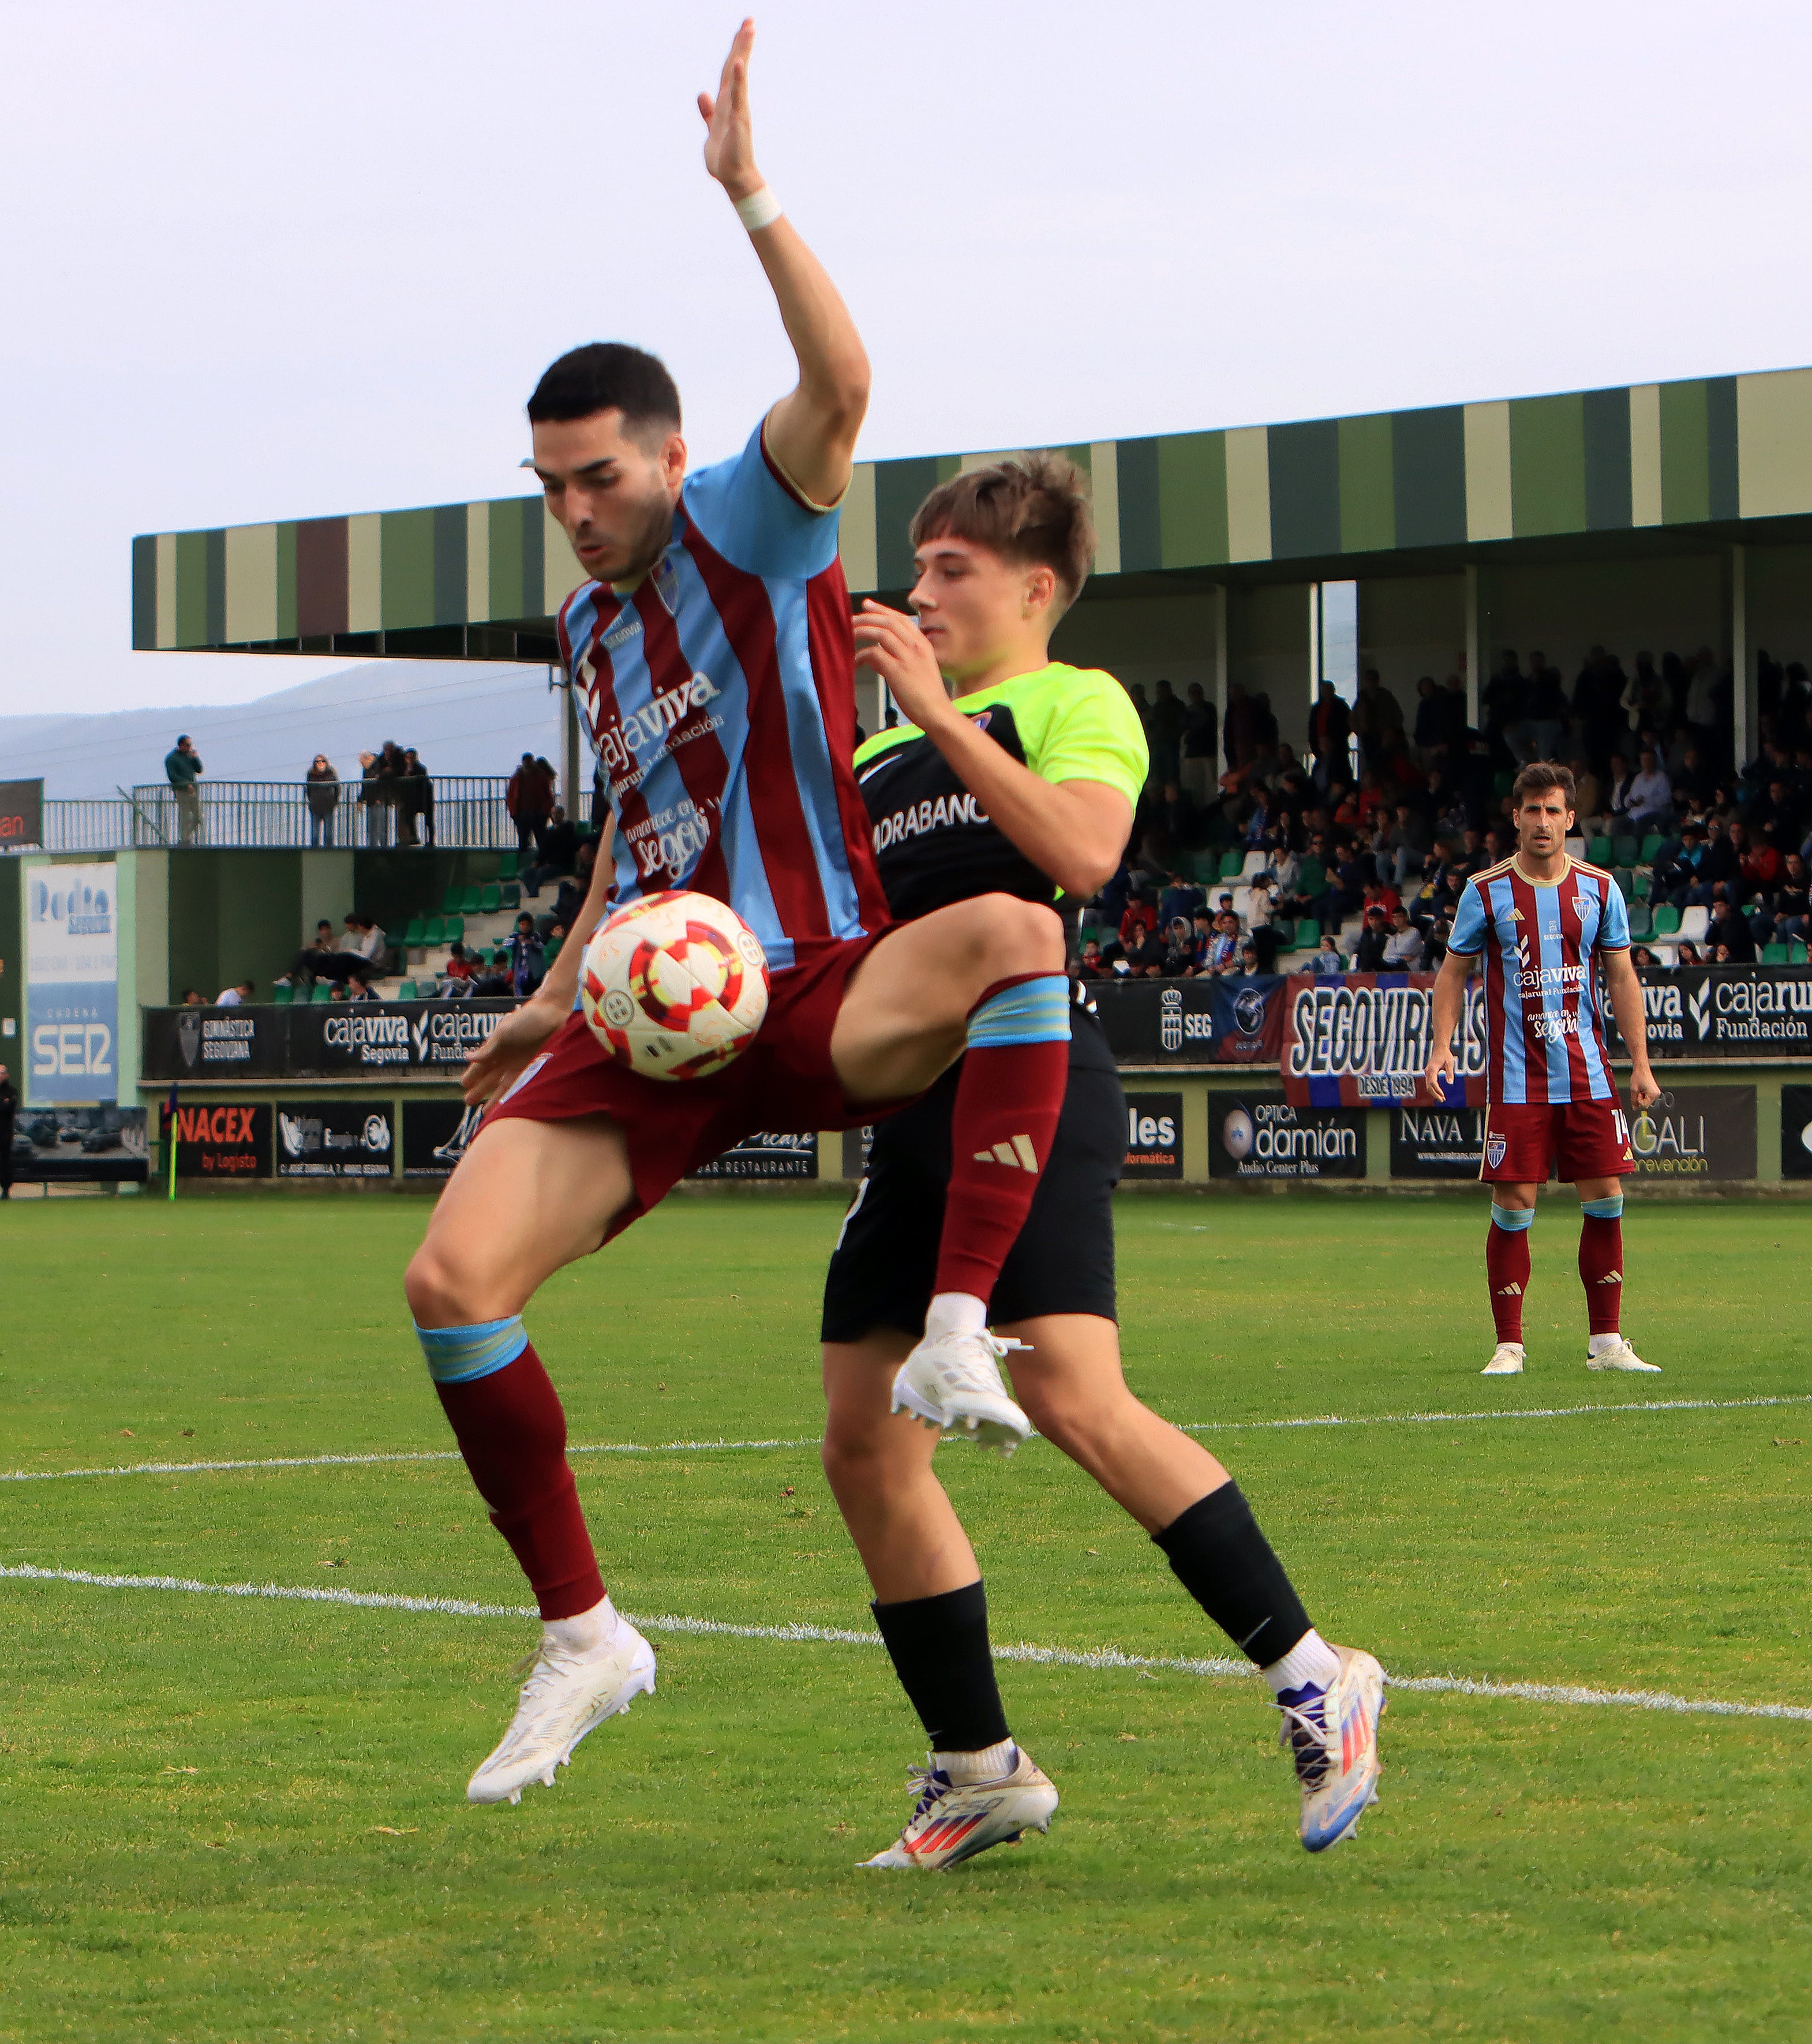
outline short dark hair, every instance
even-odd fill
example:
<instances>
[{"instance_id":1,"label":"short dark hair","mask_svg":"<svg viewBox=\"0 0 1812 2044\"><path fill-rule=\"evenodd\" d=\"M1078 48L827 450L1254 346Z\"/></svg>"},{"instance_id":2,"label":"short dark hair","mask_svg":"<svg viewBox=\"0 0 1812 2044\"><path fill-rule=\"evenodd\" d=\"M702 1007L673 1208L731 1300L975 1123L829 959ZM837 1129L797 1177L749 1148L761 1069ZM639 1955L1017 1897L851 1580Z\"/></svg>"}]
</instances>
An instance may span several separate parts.
<instances>
[{"instance_id":1,"label":"short dark hair","mask_svg":"<svg viewBox=\"0 0 1812 2044\"><path fill-rule=\"evenodd\" d=\"M527 415L531 423L573 421L613 409L621 411L625 433L678 431L683 421L679 396L671 375L657 357L623 343L591 343L571 351L548 367L527 402Z\"/></svg>"},{"instance_id":2,"label":"short dark hair","mask_svg":"<svg viewBox=\"0 0 1812 2044\"><path fill-rule=\"evenodd\" d=\"M1525 795L1556 789L1561 792L1570 810L1576 806L1576 785L1570 769L1555 762L1535 761L1525 765L1516 777L1512 790L1513 801L1519 809Z\"/></svg>"},{"instance_id":3,"label":"short dark hair","mask_svg":"<svg viewBox=\"0 0 1812 2044\"><path fill-rule=\"evenodd\" d=\"M968 540L1014 563L1049 567L1057 578L1065 608L1074 602L1093 566L1095 544L1094 521L1085 490L1076 467L1060 455L1037 453L954 476L929 493L913 517L909 536L915 549L929 538L953 537Z\"/></svg>"}]
</instances>

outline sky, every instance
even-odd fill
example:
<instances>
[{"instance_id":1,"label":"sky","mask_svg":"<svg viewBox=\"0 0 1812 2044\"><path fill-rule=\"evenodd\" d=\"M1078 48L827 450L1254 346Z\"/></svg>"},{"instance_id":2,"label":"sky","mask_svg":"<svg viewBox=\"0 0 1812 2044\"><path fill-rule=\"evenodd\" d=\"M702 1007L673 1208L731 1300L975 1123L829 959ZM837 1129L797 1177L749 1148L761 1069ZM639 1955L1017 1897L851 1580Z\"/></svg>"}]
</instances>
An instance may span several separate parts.
<instances>
[{"instance_id":1,"label":"sky","mask_svg":"<svg viewBox=\"0 0 1812 2044\"><path fill-rule=\"evenodd\" d=\"M845 292L875 365L862 458L1044 444L1799 364L1812 359L1812 268L1802 260L1812 161L1803 140L1812 14L1803 5L1530 0L1490 10L1410 0L1258 8L1217 0L772 0L760 12L752 85L756 153L770 183ZM9 117L0 131L0 257L13 287L0 333L0 715L247 701L344 663L130 651L129 543L133 533L504 495L521 489L522 401L547 360L583 340L623 337L660 352L680 382L694 461L729 452L791 380L790 355L745 236L702 167L695 91L714 86L738 10L703 2L312 0L306 8L94 1L10 15Z\"/></svg>"}]
</instances>

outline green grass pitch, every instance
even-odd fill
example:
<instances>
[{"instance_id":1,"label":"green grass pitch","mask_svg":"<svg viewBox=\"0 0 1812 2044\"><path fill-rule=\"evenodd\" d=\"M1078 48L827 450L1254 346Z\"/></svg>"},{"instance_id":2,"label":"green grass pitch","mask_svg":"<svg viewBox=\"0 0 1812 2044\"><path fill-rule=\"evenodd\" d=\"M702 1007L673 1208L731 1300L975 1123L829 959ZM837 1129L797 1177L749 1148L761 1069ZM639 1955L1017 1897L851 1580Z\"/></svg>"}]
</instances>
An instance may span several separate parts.
<instances>
[{"instance_id":1,"label":"green grass pitch","mask_svg":"<svg viewBox=\"0 0 1812 2044\"><path fill-rule=\"evenodd\" d=\"M511 1808L468 1809L463 1784L506 1720L529 1622L0 1579L0 2039L740 2039L1805 2038L1812 2036L1812 1723L1398 1691L1384 1720L1383 1799L1355 1842L1311 1860L1295 1840L1296 1794L1260 1683L1163 1670L1005 1665L1011 1720L1064 1796L1053 1831L935 1877L856 1871L900 1825L918 1729L872 1646L660 1633L660 1692L588 1739L558 1785ZM1133 1385L1233 1467L1327 1635L1374 1648L1391 1670L1808 1706L1807 1545L1812 1404L1621 1412L1643 1402L1812 1393L1807 1216L1796 1207L1638 1206L1629 1216L1628 1327L1662 1377L1588 1375L1571 1199L1561 1194L1536 1224L1527 1376L1487 1382L1481 1202L1137 1197L1119 1208L1125 1346ZM427 1211L414 1200L48 1201L0 1209L0 1470L437 1449L449 1446L408 1328L398 1277ZM815 1304L834 1202L683 1197L547 1290L528 1316L583 1444L816 1435ZM523 1604L525 1590L456 1462L422 1462L0 1483L0 1562ZM810 1446L582 1457L579 1477L615 1596L632 1612L866 1629L865 1591ZM938 1462L983 1557L997 1639L1170 1658L1225 1652L1137 1527L1037 1441L1006 1466L952 1446ZM1264 1420L1584 1405L1588 1416L1289 1430Z\"/></svg>"}]
</instances>

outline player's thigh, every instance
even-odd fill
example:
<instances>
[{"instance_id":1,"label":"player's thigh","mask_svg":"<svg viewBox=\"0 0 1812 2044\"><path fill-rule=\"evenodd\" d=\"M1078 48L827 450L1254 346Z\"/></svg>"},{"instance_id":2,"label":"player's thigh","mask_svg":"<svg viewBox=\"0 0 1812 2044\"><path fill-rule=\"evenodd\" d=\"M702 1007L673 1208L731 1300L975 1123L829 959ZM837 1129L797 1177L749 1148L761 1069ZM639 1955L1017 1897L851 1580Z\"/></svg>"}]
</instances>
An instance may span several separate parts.
<instances>
[{"instance_id":1,"label":"player's thigh","mask_svg":"<svg viewBox=\"0 0 1812 2044\"><path fill-rule=\"evenodd\" d=\"M1061 972L1065 959L1062 926L1053 910L1004 894L991 893L948 905L895 929L869 951L848 980L831 1037L831 1055L837 1074L851 1098L869 1101L895 1100L923 1091L963 1051L968 1012L990 984L1021 974Z\"/></svg>"},{"instance_id":2,"label":"player's thigh","mask_svg":"<svg viewBox=\"0 0 1812 2044\"><path fill-rule=\"evenodd\" d=\"M618 1124L603 1115L544 1122L514 1116L482 1129L441 1193L422 1245L410 1266L406 1289L418 1324L457 1326L518 1313L548 1275L602 1246L612 1222L629 1202L633 1190L626 1143Z\"/></svg>"}]
</instances>

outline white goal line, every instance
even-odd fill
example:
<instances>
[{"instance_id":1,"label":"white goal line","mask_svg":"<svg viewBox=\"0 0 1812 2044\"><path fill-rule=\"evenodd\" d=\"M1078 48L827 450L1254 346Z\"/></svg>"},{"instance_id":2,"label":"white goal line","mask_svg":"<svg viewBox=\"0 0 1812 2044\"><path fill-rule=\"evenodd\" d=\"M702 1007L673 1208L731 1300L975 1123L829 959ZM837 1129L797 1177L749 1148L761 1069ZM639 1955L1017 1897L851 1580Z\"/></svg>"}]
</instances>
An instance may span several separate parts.
<instances>
[{"instance_id":1,"label":"white goal line","mask_svg":"<svg viewBox=\"0 0 1812 2044\"><path fill-rule=\"evenodd\" d=\"M1433 1424L1611 1416L1621 1414L1735 1410L1812 1404L1812 1393L1737 1398L1629 1401L1547 1408L1515 1408L1349 1416L1326 1415L1285 1419L1176 1423L1185 1431L1291 1431L1313 1428ZM154 1474L163 1475L459 1462L458 1450L421 1450L254 1458L148 1462L50 1470L0 1470L0 1482L26 1482ZM659 1443L613 1443L568 1445L569 1456L752 1451L819 1447L821 1435L801 1437L679 1440Z\"/></svg>"},{"instance_id":2,"label":"white goal line","mask_svg":"<svg viewBox=\"0 0 1812 2044\"><path fill-rule=\"evenodd\" d=\"M289 1600L431 1616L535 1619L536 1608L313 1586L211 1583L175 1577L113 1574L24 1565L0 1566L0 1578L111 1589L183 1593L256 1600ZM1663 1692L1610 1689L1578 1685L1500 1682L1455 1676L1408 1676L1386 1673L1387 1685L1404 1692L1576 1705L1618 1707L1674 1713L1812 1722L1812 1707L1684 1697ZM995 1660L1087 1669L1168 1672L1198 1677L1250 1677L1257 1672L1248 1662L1220 1657L1179 1658L1132 1655L1114 1647L1074 1650L1021 1643L994 1646ZM808 1624L754 1625L672 1615L647 1616L623 1613L636 1627L652 1633L876 1648L883 1643L876 1633Z\"/></svg>"}]
</instances>

